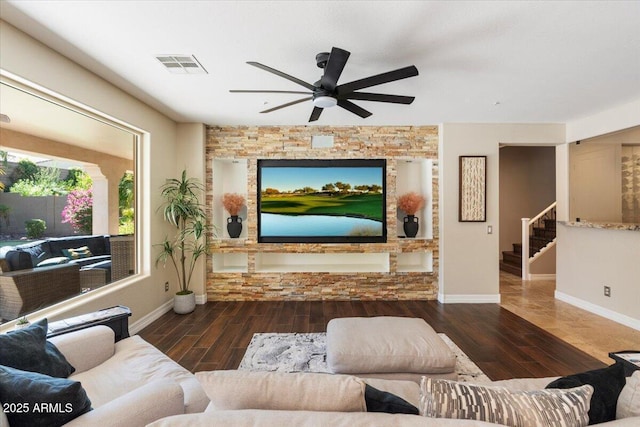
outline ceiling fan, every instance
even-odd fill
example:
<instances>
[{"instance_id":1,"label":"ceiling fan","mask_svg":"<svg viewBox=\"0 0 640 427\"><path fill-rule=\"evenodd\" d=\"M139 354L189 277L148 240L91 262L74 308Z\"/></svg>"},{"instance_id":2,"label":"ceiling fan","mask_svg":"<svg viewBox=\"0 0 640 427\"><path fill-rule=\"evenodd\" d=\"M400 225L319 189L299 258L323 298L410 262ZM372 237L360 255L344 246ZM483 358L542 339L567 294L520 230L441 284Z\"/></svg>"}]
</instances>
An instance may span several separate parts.
<instances>
[{"instance_id":1,"label":"ceiling fan","mask_svg":"<svg viewBox=\"0 0 640 427\"><path fill-rule=\"evenodd\" d=\"M324 69L321 79L313 84L309 83L270 67L257 62L249 61L248 64L284 78L306 88L311 92L274 90L229 90L233 93L286 93L311 95L260 112L267 113L310 100L314 105L309 122L318 120L324 108L329 108L337 105L363 118L369 117L372 113L355 104L349 100L360 100L404 104L411 104L416 97L364 92L357 92L358 90L418 75L418 69L413 65L395 70L339 85L337 83L349 57L350 52L333 46L331 52L322 52L316 55L316 62L318 67Z\"/></svg>"}]
</instances>

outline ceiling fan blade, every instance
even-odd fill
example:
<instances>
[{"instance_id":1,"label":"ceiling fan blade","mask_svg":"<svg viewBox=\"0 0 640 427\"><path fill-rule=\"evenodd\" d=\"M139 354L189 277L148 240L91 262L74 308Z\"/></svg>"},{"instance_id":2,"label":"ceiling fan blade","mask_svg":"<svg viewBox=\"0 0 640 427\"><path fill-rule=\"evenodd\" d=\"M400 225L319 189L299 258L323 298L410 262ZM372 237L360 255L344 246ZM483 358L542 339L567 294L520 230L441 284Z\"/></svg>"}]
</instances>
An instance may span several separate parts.
<instances>
[{"instance_id":1,"label":"ceiling fan blade","mask_svg":"<svg viewBox=\"0 0 640 427\"><path fill-rule=\"evenodd\" d=\"M314 108L309 119L309 122L317 121L319 118L323 110L323 108L318 107L314 107Z\"/></svg>"},{"instance_id":2,"label":"ceiling fan blade","mask_svg":"<svg viewBox=\"0 0 640 427\"><path fill-rule=\"evenodd\" d=\"M324 73L321 79L321 86L325 89L332 92L336 88L338 79L342 73L350 54L350 52L339 48L333 47L328 59L327 63L324 69Z\"/></svg>"},{"instance_id":3,"label":"ceiling fan blade","mask_svg":"<svg viewBox=\"0 0 640 427\"><path fill-rule=\"evenodd\" d=\"M337 95L347 94L353 91L378 85L415 76L419 75L416 67L412 65L407 67L376 75L337 86L336 91Z\"/></svg>"},{"instance_id":4,"label":"ceiling fan blade","mask_svg":"<svg viewBox=\"0 0 640 427\"><path fill-rule=\"evenodd\" d=\"M343 108L363 118L364 118L368 117L372 115L372 113L347 100L343 99L339 99L341 100L338 100L338 105Z\"/></svg>"},{"instance_id":5,"label":"ceiling fan blade","mask_svg":"<svg viewBox=\"0 0 640 427\"><path fill-rule=\"evenodd\" d=\"M310 100L313 98L311 97L306 97L301 99L300 99L283 104L266 110L259 112L262 113L268 113L274 111L293 105L306 101Z\"/></svg>"},{"instance_id":6,"label":"ceiling fan blade","mask_svg":"<svg viewBox=\"0 0 640 427\"><path fill-rule=\"evenodd\" d=\"M277 93L298 94L311 94L311 92L297 91L292 91L272 90L229 90L230 93Z\"/></svg>"},{"instance_id":7,"label":"ceiling fan blade","mask_svg":"<svg viewBox=\"0 0 640 427\"><path fill-rule=\"evenodd\" d=\"M415 97L408 96L394 95L360 92L352 92L345 95L340 95L336 98L341 99L350 99L372 101L393 103L402 104L410 104L414 101Z\"/></svg>"},{"instance_id":8,"label":"ceiling fan blade","mask_svg":"<svg viewBox=\"0 0 640 427\"><path fill-rule=\"evenodd\" d=\"M300 85L312 91L316 89L313 85L303 81L297 78L265 65L261 64L257 62L250 61L246 63L284 78Z\"/></svg>"}]
</instances>

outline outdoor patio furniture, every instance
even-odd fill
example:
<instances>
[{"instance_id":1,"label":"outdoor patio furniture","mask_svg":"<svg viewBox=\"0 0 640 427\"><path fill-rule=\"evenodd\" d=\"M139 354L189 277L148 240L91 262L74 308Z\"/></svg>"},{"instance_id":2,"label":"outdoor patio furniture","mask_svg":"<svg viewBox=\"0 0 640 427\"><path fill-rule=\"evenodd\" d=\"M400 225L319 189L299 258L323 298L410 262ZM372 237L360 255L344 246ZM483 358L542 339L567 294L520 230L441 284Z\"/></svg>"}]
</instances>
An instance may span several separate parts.
<instances>
[{"instance_id":1,"label":"outdoor patio furniture","mask_svg":"<svg viewBox=\"0 0 640 427\"><path fill-rule=\"evenodd\" d=\"M58 265L4 272L0 276L0 318L7 320L13 320L24 314L50 305L81 293L79 266L74 264Z\"/></svg>"}]
</instances>

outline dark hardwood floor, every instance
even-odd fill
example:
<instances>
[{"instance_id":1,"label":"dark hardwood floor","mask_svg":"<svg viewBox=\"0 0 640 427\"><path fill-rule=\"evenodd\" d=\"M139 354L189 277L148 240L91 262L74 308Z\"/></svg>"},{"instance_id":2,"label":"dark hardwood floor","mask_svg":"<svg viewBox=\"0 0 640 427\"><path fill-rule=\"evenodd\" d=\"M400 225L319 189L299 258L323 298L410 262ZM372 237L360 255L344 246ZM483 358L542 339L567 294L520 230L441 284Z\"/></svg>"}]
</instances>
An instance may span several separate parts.
<instances>
[{"instance_id":1,"label":"dark hardwood floor","mask_svg":"<svg viewBox=\"0 0 640 427\"><path fill-rule=\"evenodd\" d=\"M187 315L178 315L169 311L138 334L192 372L207 370L236 369L253 334L257 332L325 332L328 320L338 317L398 316L423 318L437 331L447 335L493 380L521 377L539 377L569 374L604 367L602 362L495 304L441 304L435 301L310 301L306 302L281 301L277 302L212 302L197 306L195 312Z\"/></svg>"}]
</instances>

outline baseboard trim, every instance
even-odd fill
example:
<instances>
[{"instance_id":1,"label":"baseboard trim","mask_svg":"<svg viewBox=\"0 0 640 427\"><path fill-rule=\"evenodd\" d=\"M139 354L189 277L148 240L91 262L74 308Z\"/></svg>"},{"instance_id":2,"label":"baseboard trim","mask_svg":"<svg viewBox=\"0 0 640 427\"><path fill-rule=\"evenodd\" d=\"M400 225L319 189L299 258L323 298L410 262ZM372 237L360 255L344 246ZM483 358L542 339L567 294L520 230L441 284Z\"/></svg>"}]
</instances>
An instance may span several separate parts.
<instances>
[{"instance_id":1,"label":"baseboard trim","mask_svg":"<svg viewBox=\"0 0 640 427\"><path fill-rule=\"evenodd\" d=\"M132 336L136 334L162 316L173 308L173 299L171 299L159 307L143 317L129 326L129 331Z\"/></svg>"},{"instance_id":2,"label":"baseboard trim","mask_svg":"<svg viewBox=\"0 0 640 427\"><path fill-rule=\"evenodd\" d=\"M500 294L456 294L454 295L438 294L438 301L445 304L454 303L494 303L499 304L501 300Z\"/></svg>"},{"instance_id":3,"label":"baseboard trim","mask_svg":"<svg viewBox=\"0 0 640 427\"><path fill-rule=\"evenodd\" d=\"M129 328L130 334L134 335L146 327L159 318L164 314L171 310L173 307L174 300L172 299L163 304L159 307L137 321L131 324ZM196 295L196 304L201 305L207 303L207 294L201 295Z\"/></svg>"},{"instance_id":4,"label":"baseboard trim","mask_svg":"<svg viewBox=\"0 0 640 427\"><path fill-rule=\"evenodd\" d=\"M628 316L608 309L592 303L555 290L555 298L562 301L575 306L608 319L629 327L640 331L640 319L636 319Z\"/></svg>"},{"instance_id":5,"label":"baseboard trim","mask_svg":"<svg viewBox=\"0 0 640 427\"><path fill-rule=\"evenodd\" d=\"M529 276L529 280L533 281L540 280L555 280L556 278L556 274L530 274Z\"/></svg>"}]
</instances>

